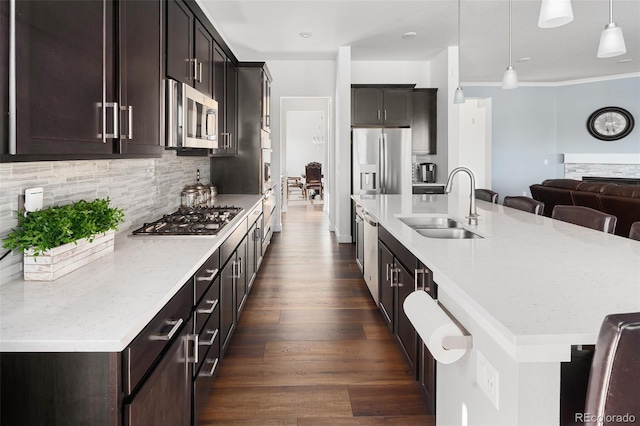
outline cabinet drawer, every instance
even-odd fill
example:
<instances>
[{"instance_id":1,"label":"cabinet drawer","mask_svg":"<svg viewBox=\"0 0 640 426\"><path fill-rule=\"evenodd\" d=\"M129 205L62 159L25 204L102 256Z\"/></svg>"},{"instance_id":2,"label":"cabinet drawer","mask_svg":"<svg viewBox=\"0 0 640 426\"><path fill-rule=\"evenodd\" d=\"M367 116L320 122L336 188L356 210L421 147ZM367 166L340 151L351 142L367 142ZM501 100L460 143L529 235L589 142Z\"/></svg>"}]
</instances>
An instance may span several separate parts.
<instances>
[{"instance_id":1,"label":"cabinet drawer","mask_svg":"<svg viewBox=\"0 0 640 426\"><path fill-rule=\"evenodd\" d=\"M195 375L199 375L202 368L204 368L206 376L206 370L208 367L211 371L216 368L209 362L206 360L216 359L219 357L220 341L220 335L219 326L220 322L219 310L217 307L210 316L199 334L198 343L198 361L195 365L194 370ZM207 367L203 367L204 363L209 365Z\"/></svg>"},{"instance_id":2,"label":"cabinet drawer","mask_svg":"<svg viewBox=\"0 0 640 426\"><path fill-rule=\"evenodd\" d=\"M220 284L220 278L218 276L212 284L200 303L196 307L194 315L195 327L194 326L195 333L199 334L211 315L215 314L217 317L219 310Z\"/></svg>"},{"instance_id":3,"label":"cabinet drawer","mask_svg":"<svg viewBox=\"0 0 640 426\"><path fill-rule=\"evenodd\" d=\"M214 254L210 256L208 260L204 264L196 273L194 279L194 295L193 306L197 306L201 299L203 294L207 291L214 280L218 275L219 271L219 252L217 249Z\"/></svg>"},{"instance_id":4,"label":"cabinet drawer","mask_svg":"<svg viewBox=\"0 0 640 426\"><path fill-rule=\"evenodd\" d=\"M125 350L123 358L123 389L127 396L135 389L147 372L164 350L186 325L189 321L192 304L193 290L192 283L188 282L150 322Z\"/></svg>"},{"instance_id":5,"label":"cabinet drawer","mask_svg":"<svg viewBox=\"0 0 640 426\"><path fill-rule=\"evenodd\" d=\"M233 232L222 245L220 249L220 260L222 265L224 265L240 243L246 234L248 229L247 226L247 219L245 218L242 222Z\"/></svg>"}]
</instances>

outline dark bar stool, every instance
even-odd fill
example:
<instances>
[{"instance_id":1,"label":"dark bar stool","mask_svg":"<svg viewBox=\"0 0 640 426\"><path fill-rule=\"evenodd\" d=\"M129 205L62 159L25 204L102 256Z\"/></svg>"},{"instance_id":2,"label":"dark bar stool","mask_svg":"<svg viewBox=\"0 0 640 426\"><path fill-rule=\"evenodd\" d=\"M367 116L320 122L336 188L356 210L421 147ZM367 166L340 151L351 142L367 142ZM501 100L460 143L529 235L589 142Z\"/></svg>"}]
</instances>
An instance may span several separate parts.
<instances>
[{"instance_id":1,"label":"dark bar stool","mask_svg":"<svg viewBox=\"0 0 640 426\"><path fill-rule=\"evenodd\" d=\"M544 203L525 196L505 196L503 202L504 206L532 213L539 215L542 215L544 210Z\"/></svg>"},{"instance_id":2,"label":"dark bar stool","mask_svg":"<svg viewBox=\"0 0 640 426\"><path fill-rule=\"evenodd\" d=\"M497 204L498 200L498 193L487 189L475 189L475 195L476 199Z\"/></svg>"},{"instance_id":3,"label":"dark bar stool","mask_svg":"<svg viewBox=\"0 0 640 426\"><path fill-rule=\"evenodd\" d=\"M632 223L630 230L629 237L630 239L639 240L640 242L640 221Z\"/></svg>"},{"instance_id":4,"label":"dark bar stool","mask_svg":"<svg viewBox=\"0 0 640 426\"><path fill-rule=\"evenodd\" d=\"M576 206L556 205L552 212L551 218L609 233L613 233L616 225L617 217L613 215L604 213L600 211L586 207Z\"/></svg>"},{"instance_id":5,"label":"dark bar stool","mask_svg":"<svg viewBox=\"0 0 640 426\"><path fill-rule=\"evenodd\" d=\"M603 423L585 421L586 425L606 425L623 424L615 419L616 415L632 414L637 420L640 415L640 398L638 394L638 385L640 381L640 358L637 353L640 346L640 311L635 313L615 314L606 316L601 326L590 371L585 408L584 412L606 419ZM615 420L607 421L607 416L611 416Z\"/></svg>"}]
</instances>

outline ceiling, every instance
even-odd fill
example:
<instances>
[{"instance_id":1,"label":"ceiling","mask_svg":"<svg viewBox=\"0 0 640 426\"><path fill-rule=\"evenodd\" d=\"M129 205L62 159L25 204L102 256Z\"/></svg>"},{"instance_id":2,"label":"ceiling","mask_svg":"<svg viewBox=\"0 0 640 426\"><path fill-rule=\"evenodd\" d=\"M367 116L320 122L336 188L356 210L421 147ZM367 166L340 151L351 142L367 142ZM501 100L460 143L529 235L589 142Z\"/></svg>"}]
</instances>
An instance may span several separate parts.
<instances>
[{"instance_id":1,"label":"ceiling","mask_svg":"<svg viewBox=\"0 0 640 426\"><path fill-rule=\"evenodd\" d=\"M448 0L197 0L240 61L295 60L334 60L339 46L350 46L353 61L429 61L448 46L457 46L457 0ZM537 23L541 0L513 0L512 7L513 22L512 27L513 62L520 82L558 82L640 72L640 0L614 0L613 17L623 30L628 53L614 58L600 59L596 57L600 34L608 20L609 4L608 0L572 0L574 21L564 26L550 29L538 28ZM461 0L461 82L499 82L509 61L508 41L509 27L509 0ZM416 32L417 36L411 40L401 37L407 32ZM301 38L300 32L311 32L311 38ZM525 62L516 62L524 57L532 58ZM618 63L621 59L632 59L628 62Z\"/></svg>"}]
</instances>

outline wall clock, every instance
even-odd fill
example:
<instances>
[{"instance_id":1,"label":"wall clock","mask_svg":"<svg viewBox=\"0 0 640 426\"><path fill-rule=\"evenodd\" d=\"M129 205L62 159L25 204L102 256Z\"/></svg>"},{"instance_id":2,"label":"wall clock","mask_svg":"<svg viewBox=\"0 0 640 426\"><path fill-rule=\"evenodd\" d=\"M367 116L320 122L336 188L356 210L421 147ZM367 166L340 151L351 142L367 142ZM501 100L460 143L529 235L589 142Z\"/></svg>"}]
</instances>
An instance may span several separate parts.
<instances>
[{"instance_id":1,"label":"wall clock","mask_svg":"<svg viewBox=\"0 0 640 426\"><path fill-rule=\"evenodd\" d=\"M632 130L634 126L634 119L631 113L623 108L615 107L604 107L593 112L589 117L587 121L587 129L592 136L598 139L606 141L612 141L621 139L628 135Z\"/></svg>"}]
</instances>

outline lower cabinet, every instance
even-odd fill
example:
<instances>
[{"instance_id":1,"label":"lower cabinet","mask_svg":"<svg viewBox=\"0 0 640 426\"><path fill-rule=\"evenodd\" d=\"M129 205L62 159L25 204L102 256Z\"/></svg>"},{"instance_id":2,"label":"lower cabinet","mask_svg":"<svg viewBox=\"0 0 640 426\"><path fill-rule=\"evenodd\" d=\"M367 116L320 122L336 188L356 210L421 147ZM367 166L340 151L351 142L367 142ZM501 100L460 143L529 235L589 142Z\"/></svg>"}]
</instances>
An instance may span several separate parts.
<instances>
[{"instance_id":1,"label":"lower cabinet","mask_svg":"<svg viewBox=\"0 0 640 426\"><path fill-rule=\"evenodd\" d=\"M403 307L404 300L415 290L427 291L435 299L437 295L437 286L433 281L431 271L424 265L383 227L379 225L378 229L379 243L379 258L380 308L382 315L403 351L407 360L422 388L431 411L435 415L436 379L436 362L418 335L405 313Z\"/></svg>"},{"instance_id":2,"label":"lower cabinet","mask_svg":"<svg viewBox=\"0 0 640 426\"><path fill-rule=\"evenodd\" d=\"M124 351L117 353L0 353L0 424L16 426L48 425L65 426L89 425L94 426L155 426L160 425L183 426L197 425L201 412L209 397L217 371L234 330L237 320L262 257L262 209L260 204L258 212L240 225L138 335Z\"/></svg>"}]
</instances>

